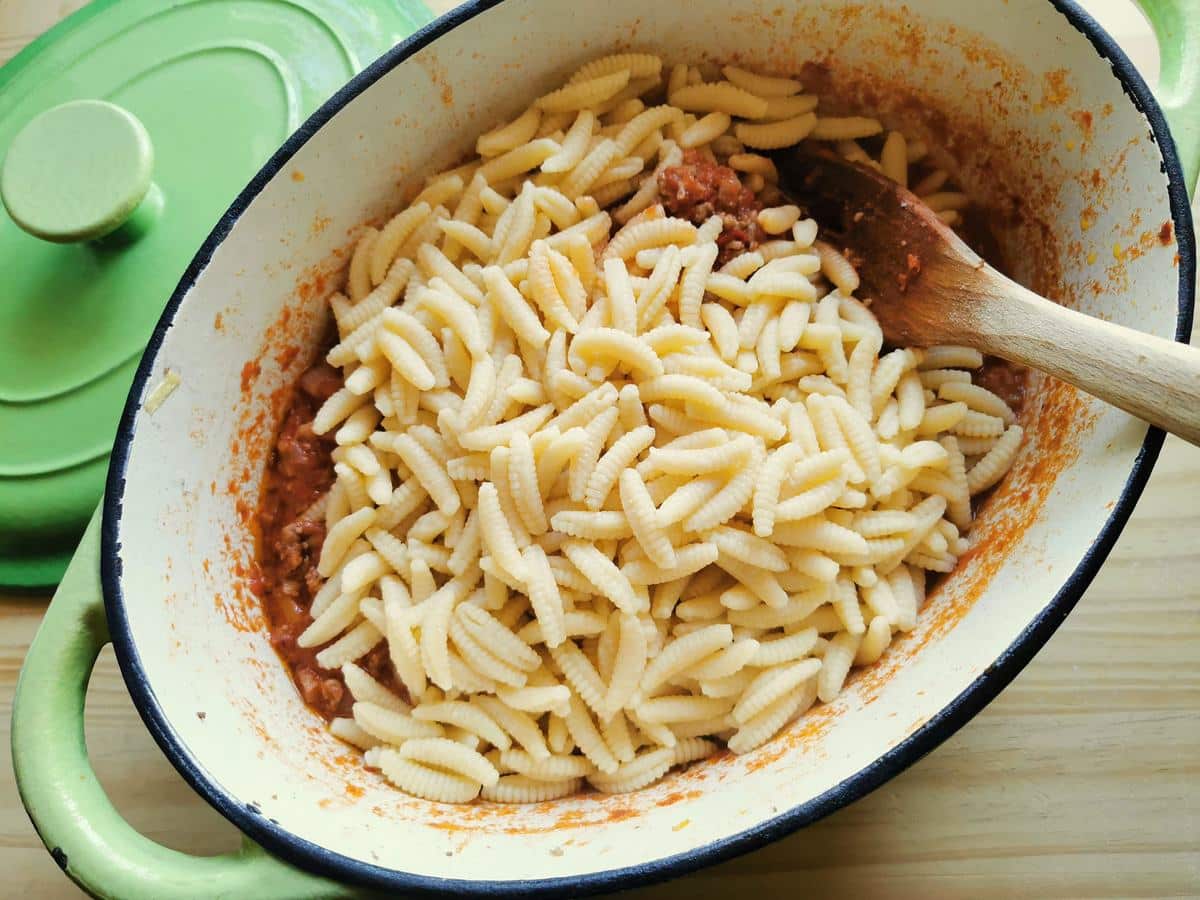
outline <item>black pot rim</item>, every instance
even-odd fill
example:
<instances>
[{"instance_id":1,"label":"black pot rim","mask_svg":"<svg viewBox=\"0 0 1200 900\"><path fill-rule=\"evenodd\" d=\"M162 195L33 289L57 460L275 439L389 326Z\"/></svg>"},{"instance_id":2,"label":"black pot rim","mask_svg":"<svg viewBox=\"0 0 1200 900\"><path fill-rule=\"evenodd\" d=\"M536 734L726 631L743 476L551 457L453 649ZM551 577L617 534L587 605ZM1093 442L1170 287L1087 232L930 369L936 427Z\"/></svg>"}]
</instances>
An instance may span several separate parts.
<instances>
[{"instance_id":1,"label":"black pot rim","mask_svg":"<svg viewBox=\"0 0 1200 900\"><path fill-rule=\"evenodd\" d=\"M537 880L471 880L429 877L364 863L301 838L263 816L257 806L239 801L212 778L173 728L156 697L135 646L122 592L119 536L123 494L136 414L155 360L183 300L245 209L289 160L330 118L381 77L441 36L505 0L474 0L439 18L384 54L339 90L288 139L243 190L206 239L182 277L152 335L132 385L112 453L104 502L101 573L111 637L126 685L146 725L164 753L194 789L245 834L275 856L302 869L352 885L412 893L484 896L577 896L633 887L689 872L756 849L824 817L872 791L933 750L983 709L1035 655L1083 595L1119 536L1147 482L1164 440L1162 430L1149 428L1121 494L1092 545L1054 597L1002 654L952 701L905 740L824 793L737 834L673 856L619 869ZM1182 168L1164 114L1139 72L1112 38L1073 0L1046 0L1108 61L1132 103L1145 115L1160 151L1179 254L1176 341L1189 342L1194 304L1195 245L1191 213Z\"/></svg>"}]
</instances>

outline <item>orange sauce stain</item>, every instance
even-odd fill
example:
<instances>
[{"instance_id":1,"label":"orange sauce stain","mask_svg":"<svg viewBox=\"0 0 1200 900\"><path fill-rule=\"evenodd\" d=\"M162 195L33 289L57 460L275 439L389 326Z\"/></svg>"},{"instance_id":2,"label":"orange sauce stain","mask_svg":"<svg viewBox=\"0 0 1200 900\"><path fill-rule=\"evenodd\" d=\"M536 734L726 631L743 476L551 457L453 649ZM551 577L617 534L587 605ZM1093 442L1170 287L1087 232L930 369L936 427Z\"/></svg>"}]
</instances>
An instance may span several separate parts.
<instances>
[{"instance_id":1,"label":"orange sauce stain","mask_svg":"<svg viewBox=\"0 0 1200 900\"><path fill-rule=\"evenodd\" d=\"M563 812L559 817L555 823L555 828L566 828L580 823L584 816L583 812L579 810L569 810Z\"/></svg>"},{"instance_id":2,"label":"orange sauce stain","mask_svg":"<svg viewBox=\"0 0 1200 900\"><path fill-rule=\"evenodd\" d=\"M1042 82L1042 101L1045 105L1053 107L1062 105L1073 95L1074 91L1069 82L1070 74L1069 70L1065 68L1058 68L1045 73Z\"/></svg>"},{"instance_id":3,"label":"orange sauce stain","mask_svg":"<svg viewBox=\"0 0 1200 900\"><path fill-rule=\"evenodd\" d=\"M288 369L299 354L300 350L298 346L293 345L281 349L275 356L275 360L278 366L282 369Z\"/></svg>"},{"instance_id":4,"label":"orange sauce stain","mask_svg":"<svg viewBox=\"0 0 1200 900\"><path fill-rule=\"evenodd\" d=\"M836 702L815 707L809 710L788 730L755 752L745 765L748 772L755 772L772 765L800 748L813 743L831 727L845 705Z\"/></svg>"},{"instance_id":5,"label":"orange sauce stain","mask_svg":"<svg viewBox=\"0 0 1200 900\"><path fill-rule=\"evenodd\" d=\"M240 378L241 390L244 395L248 394L261 371L261 366L255 361L252 360L245 363L242 368Z\"/></svg>"},{"instance_id":6,"label":"orange sauce stain","mask_svg":"<svg viewBox=\"0 0 1200 900\"><path fill-rule=\"evenodd\" d=\"M435 53L431 51L426 51L414 57L414 61L424 69L434 86L438 89L441 102L446 106L452 106L454 102L454 96L453 89L449 81L446 70Z\"/></svg>"},{"instance_id":7,"label":"orange sauce stain","mask_svg":"<svg viewBox=\"0 0 1200 900\"><path fill-rule=\"evenodd\" d=\"M291 179L295 182L304 182L306 177L302 171L297 169L291 173Z\"/></svg>"}]
</instances>

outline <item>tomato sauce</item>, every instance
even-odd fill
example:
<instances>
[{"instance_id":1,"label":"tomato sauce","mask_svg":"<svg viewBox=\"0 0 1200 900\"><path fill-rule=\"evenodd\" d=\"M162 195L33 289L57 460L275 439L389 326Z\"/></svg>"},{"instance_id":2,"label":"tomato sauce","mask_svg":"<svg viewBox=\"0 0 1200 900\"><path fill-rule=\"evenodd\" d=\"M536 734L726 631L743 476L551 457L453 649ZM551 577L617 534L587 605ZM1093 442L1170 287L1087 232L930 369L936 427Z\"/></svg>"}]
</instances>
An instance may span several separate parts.
<instances>
[{"instance_id":1,"label":"tomato sauce","mask_svg":"<svg viewBox=\"0 0 1200 900\"><path fill-rule=\"evenodd\" d=\"M335 445L331 435L317 436L310 425L321 404L342 386L341 375L322 361L305 372L298 380L267 469L258 515L261 532L257 575L250 586L262 600L270 632L271 643L288 668L304 701L326 719L350 715L352 700L339 671L324 669L315 660L322 646L306 648L297 645L297 638L313 622L309 606L324 581L316 570L325 536L325 517L304 515L313 503L328 491L334 480L331 453ZM396 688L396 679L384 644L380 644L358 662L376 678Z\"/></svg>"},{"instance_id":2,"label":"tomato sauce","mask_svg":"<svg viewBox=\"0 0 1200 900\"><path fill-rule=\"evenodd\" d=\"M720 251L716 265L721 265L741 253L754 249L763 238L756 217L763 206L754 192L742 184L735 169L716 163L694 150L685 152L682 164L664 169L658 177L660 199L664 209L672 215L685 218L699 225L714 215L721 215L724 225L716 240Z\"/></svg>"},{"instance_id":3,"label":"tomato sauce","mask_svg":"<svg viewBox=\"0 0 1200 900\"><path fill-rule=\"evenodd\" d=\"M1010 409L1019 415L1024 404L1028 370L1009 362L996 357L985 357L984 367L973 374L973 381L1003 399Z\"/></svg>"}]
</instances>

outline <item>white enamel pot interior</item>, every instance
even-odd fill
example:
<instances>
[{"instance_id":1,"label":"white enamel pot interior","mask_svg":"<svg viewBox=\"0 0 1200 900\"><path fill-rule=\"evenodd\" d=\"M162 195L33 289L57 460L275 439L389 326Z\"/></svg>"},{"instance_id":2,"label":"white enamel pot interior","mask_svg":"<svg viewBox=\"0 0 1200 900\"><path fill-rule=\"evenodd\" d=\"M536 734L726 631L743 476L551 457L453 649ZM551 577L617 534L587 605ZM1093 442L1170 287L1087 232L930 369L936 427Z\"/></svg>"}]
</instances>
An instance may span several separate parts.
<instances>
[{"instance_id":1,"label":"white enamel pot interior","mask_svg":"<svg viewBox=\"0 0 1200 900\"><path fill-rule=\"evenodd\" d=\"M477 133L514 114L588 58L623 47L650 48L671 60L737 60L778 73L801 71L812 84L940 146L954 158L961 182L996 210L1019 277L1075 308L1162 336L1186 335L1191 313L1192 236L1181 176L1161 115L1139 76L1107 37L1071 4L1046 0L913 0L871 3L713 0L673 3L506 0L468 5L396 48L334 97L265 167L206 241L167 308L139 371L114 452L105 510L103 576L112 635L129 688L164 751L198 791L247 834L284 859L342 880L406 890L585 892L663 877L750 849L830 812L882 783L937 745L987 703L1033 655L1081 595L1116 537L1148 475L1162 438L1125 414L1040 378L1023 417L1029 436L1013 471L984 509L965 561L933 596L918 626L837 699L755 753L709 761L634 795L578 797L530 807L434 804L404 795L373 774L306 709L270 645L247 576L255 550L249 518L289 384L310 360L322 320L321 302L360 222L396 209L404 186L467 153ZM183 381L153 415L140 402L170 369Z\"/></svg>"}]
</instances>

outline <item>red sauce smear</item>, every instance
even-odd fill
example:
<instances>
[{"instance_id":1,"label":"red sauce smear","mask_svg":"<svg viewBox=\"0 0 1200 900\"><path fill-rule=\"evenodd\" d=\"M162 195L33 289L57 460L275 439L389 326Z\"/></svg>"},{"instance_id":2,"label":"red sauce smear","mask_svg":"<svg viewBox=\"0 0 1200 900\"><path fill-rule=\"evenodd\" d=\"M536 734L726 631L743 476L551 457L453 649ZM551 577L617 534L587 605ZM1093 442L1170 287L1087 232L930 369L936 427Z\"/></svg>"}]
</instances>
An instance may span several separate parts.
<instances>
[{"instance_id":1,"label":"red sauce smear","mask_svg":"<svg viewBox=\"0 0 1200 900\"><path fill-rule=\"evenodd\" d=\"M742 184L735 170L717 163L697 151L689 150L684 155L682 164L664 169L658 177L660 199L664 209L672 215L685 218L699 225L714 215L721 215L724 225L716 240L720 249L717 265L756 247L761 240L761 232L757 223L757 215L762 207L754 192Z\"/></svg>"},{"instance_id":2,"label":"red sauce smear","mask_svg":"<svg viewBox=\"0 0 1200 900\"><path fill-rule=\"evenodd\" d=\"M990 356L985 358L983 367L973 373L973 382L1000 397L1018 416L1024 404L1025 394L1028 378L1028 370L1002 359Z\"/></svg>"},{"instance_id":3,"label":"red sauce smear","mask_svg":"<svg viewBox=\"0 0 1200 900\"><path fill-rule=\"evenodd\" d=\"M324 645L304 648L296 640L311 623L310 603L324 581L316 569L326 533L324 516L308 517L304 512L331 487L334 477L331 453L335 445L331 435L317 436L310 425L321 404L343 385L341 376L335 369L322 362L305 371L298 380L267 469L258 515L262 538L259 545L258 573L250 587L261 597L273 647L288 668L302 698L315 711L326 719L349 716L353 701L339 670L322 669L315 658ZM357 662L373 676L403 694L383 642Z\"/></svg>"}]
</instances>

